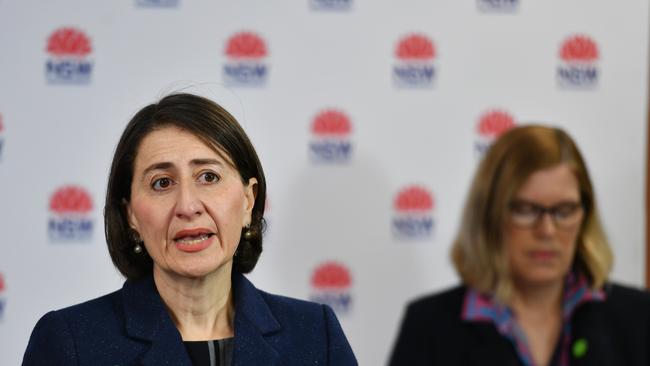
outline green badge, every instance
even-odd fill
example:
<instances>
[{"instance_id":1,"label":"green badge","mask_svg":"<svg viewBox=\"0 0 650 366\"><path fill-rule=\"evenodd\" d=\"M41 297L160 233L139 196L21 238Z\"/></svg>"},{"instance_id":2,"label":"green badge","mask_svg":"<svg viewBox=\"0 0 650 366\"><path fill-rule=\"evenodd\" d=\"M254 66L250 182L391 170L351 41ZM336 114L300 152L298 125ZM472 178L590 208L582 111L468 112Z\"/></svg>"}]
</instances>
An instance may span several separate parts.
<instances>
[{"instance_id":1,"label":"green badge","mask_svg":"<svg viewBox=\"0 0 650 366\"><path fill-rule=\"evenodd\" d=\"M580 338L574 342L572 349L572 353L574 358L582 358L587 353L588 347L588 343L586 339L582 338Z\"/></svg>"}]
</instances>

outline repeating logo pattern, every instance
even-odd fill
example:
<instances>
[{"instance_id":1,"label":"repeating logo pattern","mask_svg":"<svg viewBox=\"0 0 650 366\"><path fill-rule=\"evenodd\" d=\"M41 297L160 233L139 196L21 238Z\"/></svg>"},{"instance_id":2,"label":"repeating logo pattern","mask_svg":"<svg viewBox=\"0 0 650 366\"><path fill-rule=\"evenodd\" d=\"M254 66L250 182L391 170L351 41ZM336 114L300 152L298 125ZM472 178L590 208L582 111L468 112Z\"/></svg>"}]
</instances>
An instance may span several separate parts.
<instances>
[{"instance_id":1,"label":"repeating logo pattern","mask_svg":"<svg viewBox=\"0 0 650 366\"><path fill-rule=\"evenodd\" d=\"M68 242L87 241L92 237L93 227L93 222L91 215L93 208L93 204L91 196L84 188L78 186L71 185L61 187L51 196L49 208L50 214L50 218L48 224L48 231L50 239L57 242Z\"/></svg>"},{"instance_id":2,"label":"repeating logo pattern","mask_svg":"<svg viewBox=\"0 0 650 366\"><path fill-rule=\"evenodd\" d=\"M227 60L223 67L223 77L226 84L234 86L246 86L257 87L265 84L268 78L269 68L266 62L268 51L265 41L258 35L252 32L244 31L235 34L229 38L225 49L225 53Z\"/></svg>"},{"instance_id":3,"label":"repeating logo pattern","mask_svg":"<svg viewBox=\"0 0 650 366\"><path fill-rule=\"evenodd\" d=\"M353 0L309 0L309 3L312 10L337 11L346 11L350 10L352 6Z\"/></svg>"},{"instance_id":4,"label":"repeating logo pattern","mask_svg":"<svg viewBox=\"0 0 650 366\"><path fill-rule=\"evenodd\" d=\"M49 56L46 62L46 78L49 84L86 84L90 82L93 66L93 62L88 58L92 51L92 47L90 39L84 32L73 27L63 27L53 32L48 38L46 50Z\"/></svg>"},{"instance_id":5,"label":"repeating logo pattern","mask_svg":"<svg viewBox=\"0 0 650 366\"><path fill-rule=\"evenodd\" d=\"M428 88L433 86L434 81L436 74L436 70L434 62L436 55L436 50L433 41L426 36L421 34L410 34L400 39L395 49L395 54L396 62L393 67L393 80L395 86L403 88Z\"/></svg>"},{"instance_id":6,"label":"repeating logo pattern","mask_svg":"<svg viewBox=\"0 0 650 366\"><path fill-rule=\"evenodd\" d=\"M316 302L329 305L336 313L340 315L348 313L352 307L352 297L351 293L352 279L350 272L346 266L340 263L333 261L328 261L317 266L312 275L311 280L312 293L309 300Z\"/></svg>"},{"instance_id":7,"label":"repeating logo pattern","mask_svg":"<svg viewBox=\"0 0 650 366\"><path fill-rule=\"evenodd\" d=\"M559 64L557 70L557 78L559 86L565 88L589 89L597 86L599 75L599 71L597 63L599 58L599 52L598 47L595 41L586 35L579 34L568 37L561 45L559 53Z\"/></svg>"},{"instance_id":8,"label":"repeating logo pattern","mask_svg":"<svg viewBox=\"0 0 650 366\"><path fill-rule=\"evenodd\" d=\"M312 161L316 163L347 163L351 159L353 147L350 138L352 130L352 124L349 117L342 111L335 109L325 109L318 113L314 118L311 125L311 129L312 139L309 145L309 154Z\"/></svg>"},{"instance_id":9,"label":"repeating logo pattern","mask_svg":"<svg viewBox=\"0 0 650 366\"><path fill-rule=\"evenodd\" d=\"M483 12L490 13L513 13L518 10L520 1L518 0L477 0L477 5L479 10Z\"/></svg>"},{"instance_id":10,"label":"repeating logo pattern","mask_svg":"<svg viewBox=\"0 0 650 366\"><path fill-rule=\"evenodd\" d=\"M501 109L492 109L482 114L478 120L476 127L477 138L474 145L477 156L482 157L483 155L489 148L495 139L508 130L515 126L515 120L510 113Z\"/></svg>"},{"instance_id":11,"label":"repeating logo pattern","mask_svg":"<svg viewBox=\"0 0 650 366\"><path fill-rule=\"evenodd\" d=\"M424 187L419 185L411 185L405 187L399 191L394 200L393 204L394 214L392 222L392 230L395 237L402 239L423 239L430 238L434 229L433 208L434 210L434 199L432 193Z\"/></svg>"}]
</instances>

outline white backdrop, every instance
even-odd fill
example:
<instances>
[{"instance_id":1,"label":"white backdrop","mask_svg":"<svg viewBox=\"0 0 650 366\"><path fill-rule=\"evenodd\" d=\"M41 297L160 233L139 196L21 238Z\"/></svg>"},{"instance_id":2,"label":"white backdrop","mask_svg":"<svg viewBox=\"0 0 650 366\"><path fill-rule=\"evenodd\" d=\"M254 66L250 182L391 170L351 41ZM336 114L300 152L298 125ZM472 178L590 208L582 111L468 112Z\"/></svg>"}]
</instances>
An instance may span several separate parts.
<instances>
[{"instance_id":1,"label":"white backdrop","mask_svg":"<svg viewBox=\"0 0 650 366\"><path fill-rule=\"evenodd\" d=\"M616 255L613 279L642 286L644 273L644 196L648 63L648 1L409 0L405 1L333 0L271 1L158 0L86 1L0 0L0 353L0 365L19 365L34 323L43 313L119 289L123 281L111 264L104 241L102 213L107 174L113 149L125 124L138 109L190 81L210 83L197 88L233 112L248 131L266 169L269 196L265 250L251 278L258 287L273 292L332 304L362 365L385 364L406 301L457 283L448 255L470 180L482 152L497 132L511 123L544 122L565 127L581 145L594 179L603 219Z\"/></svg>"}]
</instances>

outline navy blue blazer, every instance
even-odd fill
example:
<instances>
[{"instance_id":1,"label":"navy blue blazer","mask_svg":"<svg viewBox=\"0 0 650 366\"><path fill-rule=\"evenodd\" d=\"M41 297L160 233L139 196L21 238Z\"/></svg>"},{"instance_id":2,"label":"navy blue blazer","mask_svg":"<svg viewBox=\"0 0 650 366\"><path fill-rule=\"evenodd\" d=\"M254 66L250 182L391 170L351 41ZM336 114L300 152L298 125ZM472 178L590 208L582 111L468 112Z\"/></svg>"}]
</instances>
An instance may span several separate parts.
<instances>
[{"instance_id":1,"label":"navy blue blazer","mask_svg":"<svg viewBox=\"0 0 650 366\"><path fill-rule=\"evenodd\" d=\"M151 278L139 281L127 281L120 290L96 299L60 310L49 312L40 319L33 330L23 360L24 366L41 365L109 366L154 365L192 366L182 340ZM233 366L256 365L337 365L358 365L334 312L327 306L270 294L258 290L242 275L233 273L233 290L235 303Z\"/></svg>"}]
</instances>

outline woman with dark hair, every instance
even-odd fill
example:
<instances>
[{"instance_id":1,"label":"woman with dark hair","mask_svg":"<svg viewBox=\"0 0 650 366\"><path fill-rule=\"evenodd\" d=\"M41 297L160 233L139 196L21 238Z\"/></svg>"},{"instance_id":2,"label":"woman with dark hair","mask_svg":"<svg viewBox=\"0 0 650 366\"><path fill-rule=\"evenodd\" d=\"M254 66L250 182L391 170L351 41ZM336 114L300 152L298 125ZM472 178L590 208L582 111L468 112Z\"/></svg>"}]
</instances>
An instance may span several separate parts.
<instances>
[{"instance_id":1,"label":"woman with dark hair","mask_svg":"<svg viewBox=\"0 0 650 366\"><path fill-rule=\"evenodd\" d=\"M446 365L650 365L650 294L607 282L614 258L599 220L595 196L586 165L576 145L568 134L560 129L541 126L524 126L511 129L493 144L479 166L470 189L458 235L452 247L452 260L462 282L461 286L413 301L408 307L389 362L391 366Z\"/></svg>"},{"instance_id":2,"label":"woman with dark hair","mask_svg":"<svg viewBox=\"0 0 650 366\"><path fill-rule=\"evenodd\" d=\"M97 299L46 314L35 326L22 365L185 365L189 366L268 365L357 365L353 353L332 310L326 306L269 294L255 288L243 275L253 270L262 250L263 217L266 189L264 174L255 150L242 128L228 112L212 101L192 94L173 94L140 110L128 124L116 148L109 178L105 208L105 231L109 252L116 267L127 279L122 289Z\"/></svg>"}]
</instances>

